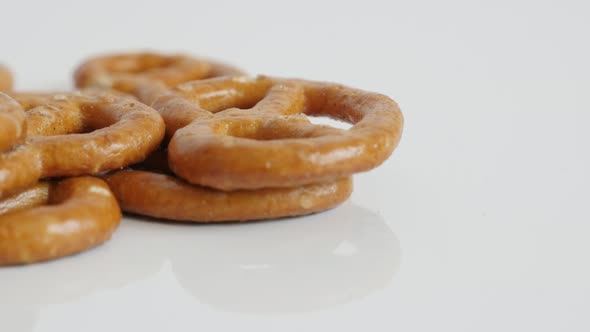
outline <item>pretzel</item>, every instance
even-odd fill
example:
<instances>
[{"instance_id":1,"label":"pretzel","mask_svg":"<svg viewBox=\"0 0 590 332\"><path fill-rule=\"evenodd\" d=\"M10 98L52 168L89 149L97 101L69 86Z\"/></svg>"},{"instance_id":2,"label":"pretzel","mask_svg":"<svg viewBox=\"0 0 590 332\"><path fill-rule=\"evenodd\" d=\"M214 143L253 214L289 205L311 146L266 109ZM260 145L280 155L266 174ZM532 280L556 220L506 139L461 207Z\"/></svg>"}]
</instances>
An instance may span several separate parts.
<instances>
[{"instance_id":1,"label":"pretzel","mask_svg":"<svg viewBox=\"0 0 590 332\"><path fill-rule=\"evenodd\" d=\"M293 187L320 182L330 181L374 168L388 158L399 141L403 124L403 118L396 103L386 96L334 84L308 81L279 79L260 76L256 78L240 77L211 79L184 83L171 90L154 89L152 85L140 85L138 93L140 100L154 101L151 105L163 116L166 126L167 136L171 138L168 148L168 160L174 173L191 183L228 191L228 190ZM311 124L305 115L326 116L354 124L349 130Z\"/></svg>"},{"instance_id":2,"label":"pretzel","mask_svg":"<svg viewBox=\"0 0 590 332\"><path fill-rule=\"evenodd\" d=\"M0 64L0 91L7 91L12 89L13 81L12 75L8 68Z\"/></svg>"},{"instance_id":3,"label":"pretzel","mask_svg":"<svg viewBox=\"0 0 590 332\"><path fill-rule=\"evenodd\" d=\"M142 81L154 83L161 83L170 88L184 82L212 77L242 75L242 71L234 67L206 59L201 59L178 54L174 55L167 55L150 52L139 52L135 53L105 55L92 58L81 64L74 73L74 79L77 87L81 88L94 87L112 89L127 93L131 93L135 90L138 83Z\"/></svg>"},{"instance_id":4,"label":"pretzel","mask_svg":"<svg viewBox=\"0 0 590 332\"><path fill-rule=\"evenodd\" d=\"M121 213L117 202L104 181L91 177L78 177L64 180L57 184L43 184L18 195L0 201L0 207L9 207L8 211L0 216L0 266L24 264L45 261L81 252L87 249L94 247L107 241L120 223ZM23 199L29 199L28 203L23 207ZM49 204L26 209L32 205Z\"/></svg>"},{"instance_id":5,"label":"pretzel","mask_svg":"<svg viewBox=\"0 0 590 332\"><path fill-rule=\"evenodd\" d=\"M28 137L27 141L0 155L0 197L18 190L32 185L42 178L64 176L75 176L98 173L119 168L141 161L158 146L164 134L164 125L161 117L156 111L138 102L107 94L93 95L73 93L69 94L26 96L27 100L23 104L28 110L27 115ZM19 101L18 94L14 96Z\"/></svg>"},{"instance_id":6,"label":"pretzel","mask_svg":"<svg viewBox=\"0 0 590 332\"><path fill-rule=\"evenodd\" d=\"M6 150L14 145L24 138L25 132L25 114L21 106L14 100L8 96L0 92L0 152Z\"/></svg>"},{"instance_id":7,"label":"pretzel","mask_svg":"<svg viewBox=\"0 0 590 332\"><path fill-rule=\"evenodd\" d=\"M226 192L190 184L174 176L146 171L134 170L124 170L107 175L105 178L124 211L153 217L179 221L200 222L215 222L259 220L304 215L329 209L345 201L350 195L352 191L352 178L344 178L324 183L320 183L294 188L277 188Z\"/></svg>"}]
</instances>

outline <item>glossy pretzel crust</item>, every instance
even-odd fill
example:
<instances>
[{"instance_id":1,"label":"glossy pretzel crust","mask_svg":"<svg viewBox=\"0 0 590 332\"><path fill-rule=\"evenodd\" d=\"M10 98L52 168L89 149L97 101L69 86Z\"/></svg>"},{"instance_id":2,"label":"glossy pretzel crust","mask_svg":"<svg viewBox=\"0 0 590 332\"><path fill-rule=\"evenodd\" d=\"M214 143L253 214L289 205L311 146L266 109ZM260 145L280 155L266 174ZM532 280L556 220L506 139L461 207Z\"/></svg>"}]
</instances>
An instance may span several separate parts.
<instances>
[{"instance_id":1,"label":"glossy pretzel crust","mask_svg":"<svg viewBox=\"0 0 590 332\"><path fill-rule=\"evenodd\" d=\"M105 182L97 178L90 177L69 178L56 184L39 184L14 196L0 200L0 266L26 264L54 259L78 253L103 243L109 239L120 223L121 215L119 205Z\"/></svg>"},{"instance_id":2,"label":"glossy pretzel crust","mask_svg":"<svg viewBox=\"0 0 590 332\"><path fill-rule=\"evenodd\" d=\"M158 97L143 93L144 97L155 101L151 104L163 117L166 124L167 136L171 138L168 148L170 166L174 173L191 183L223 190L229 190L292 187L333 180L371 169L379 165L390 156L399 141L403 125L403 118L396 103L386 96L330 83L260 77L256 78L234 77L213 79L184 83L165 93L160 90L152 90ZM326 116L354 124L349 130L342 130L331 127L311 124L305 115Z\"/></svg>"},{"instance_id":3,"label":"glossy pretzel crust","mask_svg":"<svg viewBox=\"0 0 590 332\"><path fill-rule=\"evenodd\" d=\"M23 105L29 109L27 113L28 137L26 141L13 147L0 155L0 197L28 187L36 183L39 179L60 176L74 176L94 174L123 167L143 160L151 152L157 148L164 135L164 124L160 115L154 110L139 102L107 94L92 95L72 93L66 94L27 96ZM15 95L17 102L20 96Z\"/></svg>"}]
</instances>

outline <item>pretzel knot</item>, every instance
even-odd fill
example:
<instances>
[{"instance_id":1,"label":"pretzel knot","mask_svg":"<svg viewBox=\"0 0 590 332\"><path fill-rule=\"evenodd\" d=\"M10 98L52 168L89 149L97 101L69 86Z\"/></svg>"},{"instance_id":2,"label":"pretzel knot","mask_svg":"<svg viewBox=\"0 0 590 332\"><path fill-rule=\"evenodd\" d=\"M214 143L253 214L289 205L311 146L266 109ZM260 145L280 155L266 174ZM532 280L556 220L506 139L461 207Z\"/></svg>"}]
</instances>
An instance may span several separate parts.
<instances>
[{"instance_id":1,"label":"pretzel knot","mask_svg":"<svg viewBox=\"0 0 590 332\"><path fill-rule=\"evenodd\" d=\"M99 179L90 177L69 178L57 184L53 183L43 182L13 196L0 200L0 266L7 265L25 264L49 260L77 253L98 245L108 240L120 223L121 215L119 205L105 182Z\"/></svg>"},{"instance_id":2,"label":"pretzel knot","mask_svg":"<svg viewBox=\"0 0 590 332\"><path fill-rule=\"evenodd\" d=\"M91 177L69 178L58 183L42 182L35 184L40 178L98 173L107 170L119 168L144 159L160 142L164 134L164 122L156 111L140 103L109 95L88 95L80 94L48 95L16 94L14 99L0 92L0 265L25 264L53 259L80 252L107 241L120 222L121 212L115 197L103 180Z\"/></svg>"},{"instance_id":3,"label":"pretzel knot","mask_svg":"<svg viewBox=\"0 0 590 332\"><path fill-rule=\"evenodd\" d=\"M98 94L94 95L74 93L50 95L14 95L19 104L4 95L0 96L0 126L15 128L10 135L0 134L0 143L6 151L0 154L0 197L32 185L42 178L94 174L123 167L142 160L157 147L164 135L164 124L160 115L154 110L140 103L108 94ZM21 105L27 109L27 140L6 150L12 143L17 142L23 133Z\"/></svg>"},{"instance_id":4,"label":"pretzel knot","mask_svg":"<svg viewBox=\"0 0 590 332\"><path fill-rule=\"evenodd\" d=\"M333 84L263 77L253 78L242 77L237 69L186 57L143 53L97 57L84 63L77 70L75 80L79 87L98 86L132 94L141 101L159 111L164 119L169 144L166 151L157 152L140 166L148 170L125 170L110 174L105 178L125 211L174 220L208 222L264 219L300 215L321 211L339 204L350 196L352 189L351 174L375 167L388 157L398 142L403 120L395 102L384 96ZM349 131L311 124L306 115L331 117L355 124Z\"/></svg>"},{"instance_id":5,"label":"pretzel knot","mask_svg":"<svg viewBox=\"0 0 590 332\"><path fill-rule=\"evenodd\" d=\"M171 174L164 150L158 150L149 156L147 160L134 167L142 170L123 170L106 175L105 178L124 211L172 220L196 222L216 222L257 220L304 215L325 210L335 206L346 200L352 192L352 178L344 178L332 181L291 188L268 188L256 190L239 190L227 192L190 184Z\"/></svg>"},{"instance_id":6,"label":"pretzel knot","mask_svg":"<svg viewBox=\"0 0 590 332\"><path fill-rule=\"evenodd\" d=\"M171 138L168 148L168 159L172 171L189 182L223 190L229 190L292 187L333 180L374 168L388 158L398 143L402 131L403 119L396 103L386 96L328 83L261 77L255 78L238 77L230 78L220 78L184 83L165 93L148 85L139 88L140 99L153 100L152 106L161 113L166 123L167 135ZM349 130L340 130L333 127L311 124L305 115L326 116L354 124ZM150 95L149 88L159 96Z\"/></svg>"},{"instance_id":7,"label":"pretzel knot","mask_svg":"<svg viewBox=\"0 0 590 332\"><path fill-rule=\"evenodd\" d=\"M168 87L172 87L181 83L194 80L220 76L241 75L242 71L233 67L206 59L202 59L181 55L166 55L149 52L142 52L138 53L105 55L92 58L81 64L74 73L75 84L80 88L95 87L112 89L131 94L136 88L138 82L159 82Z\"/></svg>"}]
</instances>

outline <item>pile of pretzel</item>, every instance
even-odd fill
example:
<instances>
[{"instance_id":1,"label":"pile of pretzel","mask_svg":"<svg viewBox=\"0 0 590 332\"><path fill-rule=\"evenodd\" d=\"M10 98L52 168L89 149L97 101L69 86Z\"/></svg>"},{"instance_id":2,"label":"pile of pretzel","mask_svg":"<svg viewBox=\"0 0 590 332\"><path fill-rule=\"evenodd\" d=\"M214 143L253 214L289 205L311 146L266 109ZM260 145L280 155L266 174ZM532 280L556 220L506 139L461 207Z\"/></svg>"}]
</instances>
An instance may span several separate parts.
<instances>
[{"instance_id":1,"label":"pile of pretzel","mask_svg":"<svg viewBox=\"0 0 590 332\"><path fill-rule=\"evenodd\" d=\"M73 77L78 90L65 93L27 93L12 90L12 76L5 67L0 66L0 218L0 265L19 265L49 260L81 252L107 241L120 223L121 211L173 221L200 222L248 221L303 215L325 210L344 202L352 192L352 174L373 169L389 157L400 139L403 119L396 103L386 96L330 83L262 76L252 77L231 66L190 56L149 53L132 53L91 58L78 66ZM307 116L325 116L353 124L346 130L311 123Z\"/></svg>"}]
</instances>

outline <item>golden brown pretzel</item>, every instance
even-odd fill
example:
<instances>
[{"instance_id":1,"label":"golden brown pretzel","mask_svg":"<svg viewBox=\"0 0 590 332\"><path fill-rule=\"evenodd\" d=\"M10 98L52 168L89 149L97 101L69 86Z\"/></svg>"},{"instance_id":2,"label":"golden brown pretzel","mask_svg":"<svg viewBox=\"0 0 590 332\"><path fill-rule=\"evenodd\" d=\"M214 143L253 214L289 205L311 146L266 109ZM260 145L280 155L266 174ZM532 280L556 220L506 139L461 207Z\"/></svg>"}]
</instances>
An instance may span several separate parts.
<instances>
[{"instance_id":1,"label":"golden brown pretzel","mask_svg":"<svg viewBox=\"0 0 590 332\"><path fill-rule=\"evenodd\" d=\"M70 94L27 96L25 107L30 109L27 113L28 137L26 142L7 152L0 154L0 197L7 194L34 184L41 178L61 176L74 176L97 173L122 167L141 161L158 146L164 134L164 124L160 115L155 111L147 106L135 101L107 94L89 95L74 93ZM19 101L19 94L14 96Z\"/></svg>"},{"instance_id":2,"label":"golden brown pretzel","mask_svg":"<svg viewBox=\"0 0 590 332\"><path fill-rule=\"evenodd\" d=\"M25 128L25 114L21 106L14 100L8 96L0 92L0 153L5 150L11 147L22 139L26 133Z\"/></svg>"},{"instance_id":3,"label":"golden brown pretzel","mask_svg":"<svg viewBox=\"0 0 590 332\"><path fill-rule=\"evenodd\" d=\"M22 194L0 201L0 206L10 206L13 210L0 215L0 265L10 265L25 264L49 260L77 253L106 242L118 226L121 218L121 213L117 202L104 181L92 177L69 178L54 186L46 185L39 186L26 192L30 200L33 195L35 201L27 206L42 204L46 200L47 205L23 210L22 202L23 198ZM6 204L6 200L13 200L12 204Z\"/></svg>"},{"instance_id":4,"label":"golden brown pretzel","mask_svg":"<svg viewBox=\"0 0 590 332\"><path fill-rule=\"evenodd\" d=\"M0 91L7 91L12 89L13 82L13 78L11 73L9 69L6 67L0 64Z\"/></svg>"},{"instance_id":5,"label":"golden brown pretzel","mask_svg":"<svg viewBox=\"0 0 590 332\"><path fill-rule=\"evenodd\" d=\"M124 170L107 175L106 179L124 211L154 217L180 221L203 222L243 221L268 219L304 215L329 209L345 201L350 195L352 191L352 178L346 178L294 188L279 188L226 192L189 184L174 176L145 171L129 170Z\"/></svg>"},{"instance_id":6,"label":"golden brown pretzel","mask_svg":"<svg viewBox=\"0 0 590 332\"><path fill-rule=\"evenodd\" d=\"M263 77L253 78L236 77L212 79L185 83L167 92L148 86L142 87L150 92L139 91L140 99L153 100L152 106L164 117L168 137L172 137L168 147L170 167L177 175L192 183L224 190L253 189L276 187L293 187L341 178L376 167L388 158L398 143L402 132L403 118L396 103L386 96L334 84L299 80L288 80ZM354 124L349 130L341 130L331 127L311 124L304 114L315 116L327 116Z\"/></svg>"},{"instance_id":7,"label":"golden brown pretzel","mask_svg":"<svg viewBox=\"0 0 590 332\"><path fill-rule=\"evenodd\" d=\"M155 83L163 83L166 87L171 87L187 81L221 76L240 75L244 73L240 70L228 65L205 59L201 59L179 54L173 55L168 55L151 52L137 52L139 53L117 54L105 55L92 58L81 64L75 72L74 77L77 88L96 87L107 88L129 93L133 92L138 82L144 81Z\"/></svg>"}]
</instances>

